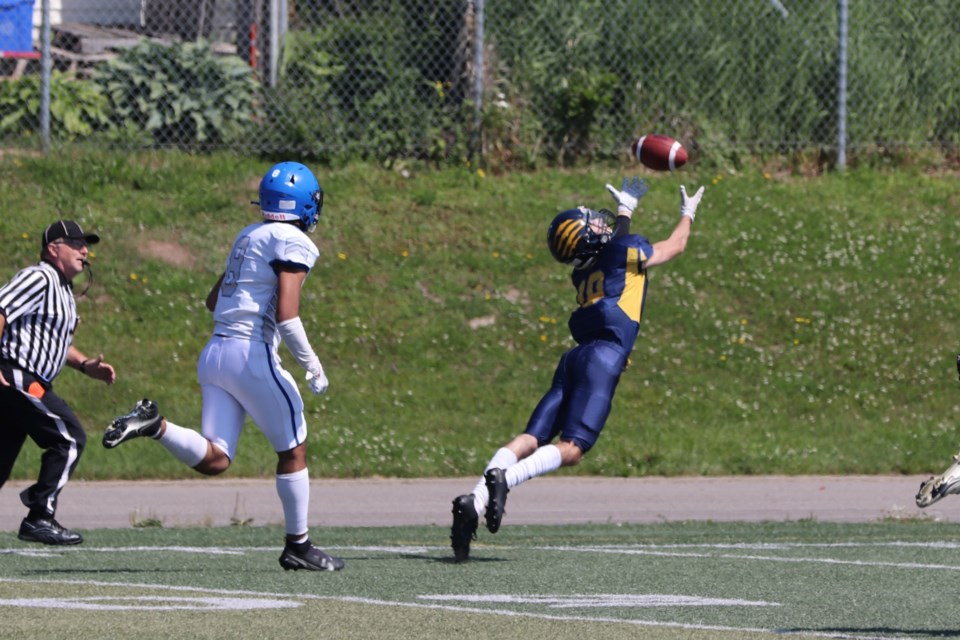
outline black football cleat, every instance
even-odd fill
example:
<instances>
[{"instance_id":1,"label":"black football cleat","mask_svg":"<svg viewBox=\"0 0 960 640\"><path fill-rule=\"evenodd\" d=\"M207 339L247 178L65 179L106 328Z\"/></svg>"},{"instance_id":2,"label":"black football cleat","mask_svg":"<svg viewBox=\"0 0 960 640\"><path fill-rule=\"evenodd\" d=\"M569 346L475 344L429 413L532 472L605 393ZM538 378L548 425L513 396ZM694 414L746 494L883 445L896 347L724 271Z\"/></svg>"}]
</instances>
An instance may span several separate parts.
<instances>
[{"instance_id":1,"label":"black football cleat","mask_svg":"<svg viewBox=\"0 0 960 640\"><path fill-rule=\"evenodd\" d=\"M344 568L345 564L343 560L329 555L308 542L302 545L287 543L279 559L280 564L284 570L297 570L304 569L314 571L338 571Z\"/></svg>"},{"instance_id":2,"label":"black football cleat","mask_svg":"<svg viewBox=\"0 0 960 640\"><path fill-rule=\"evenodd\" d=\"M471 541L476 539L476 533L478 525L478 515L474 503L474 498L472 494L458 496L453 502L453 523L451 529L451 545L453 549L456 562L466 562L469 558Z\"/></svg>"},{"instance_id":3,"label":"black football cleat","mask_svg":"<svg viewBox=\"0 0 960 640\"><path fill-rule=\"evenodd\" d=\"M137 437L154 437L158 435L162 420L156 403L145 398L137 403L133 410L126 415L116 418L104 432L102 443L105 448L110 449L115 447L121 443Z\"/></svg>"},{"instance_id":4,"label":"black football cleat","mask_svg":"<svg viewBox=\"0 0 960 640\"><path fill-rule=\"evenodd\" d=\"M495 533L499 530L505 510L506 499L509 492L505 476L505 470L500 468L491 468L484 474L485 484L489 494L488 504L485 515L486 527L490 533Z\"/></svg>"},{"instance_id":5,"label":"black football cleat","mask_svg":"<svg viewBox=\"0 0 960 640\"><path fill-rule=\"evenodd\" d=\"M65 528L53 518L49 518L25 518L22 522L18 534L18 538L23 541L34 542L50 545L73 545L82 543L83 539L80 534Z\"/></svg>"}]
</instances>

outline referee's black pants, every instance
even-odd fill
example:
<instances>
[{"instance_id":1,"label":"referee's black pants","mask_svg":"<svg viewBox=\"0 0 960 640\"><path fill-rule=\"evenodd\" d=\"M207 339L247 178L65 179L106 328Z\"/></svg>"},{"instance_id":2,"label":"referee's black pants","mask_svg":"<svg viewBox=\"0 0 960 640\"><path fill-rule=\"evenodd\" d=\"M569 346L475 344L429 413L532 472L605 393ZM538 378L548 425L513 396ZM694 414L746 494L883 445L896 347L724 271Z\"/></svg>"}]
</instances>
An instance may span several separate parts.
<instances>
[{"instance_id":1,"label":"referee's black pants","mask_svg":"<svg viewBox=\"0 0 960 640\"><path fill-rule=\"evenodd\" d=\"M7 481L27 435L43 450L38 481L20 493L21 501L30 510L29 517L53 517L56 511L58 496L76 467L86 443L85 431L73 412L64 400L54 393L50 385L27 372L0 362L0 369L10 386L0 385L0 488Z\"/></svg>"}]
</instances>

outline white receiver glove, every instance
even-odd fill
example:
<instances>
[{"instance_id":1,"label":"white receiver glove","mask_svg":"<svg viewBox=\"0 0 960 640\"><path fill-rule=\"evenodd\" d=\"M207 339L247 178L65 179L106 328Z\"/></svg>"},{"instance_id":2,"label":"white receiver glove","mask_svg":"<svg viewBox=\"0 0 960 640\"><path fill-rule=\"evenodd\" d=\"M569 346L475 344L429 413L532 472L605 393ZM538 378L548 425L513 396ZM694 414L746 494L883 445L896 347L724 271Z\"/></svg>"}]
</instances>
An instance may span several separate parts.
<instances>
[{"instance_id":1,"label":"white receiver glove","mask_svg":"<svg viewBox=\"0 0 960 640\"><path fill-rule=\"evenodd\" d=\"M328 380L321 366L317 372L307 372L306 377L311 392L317 395L321 395L325 394L329 386Z\"/></svg>"},{"instance_id":2,"label":"white receiver glove","mask_svg":"<svg viewBox=\"0 0 960 640\"><path fill-rule=\"evenodd\" d=\"M298 362L307 372L307 379L311 391L318 395L325 393L329 385L321 364L318 358L310 345L299 316L277 324L277 328L283 341Z\"/></svg>"},{"instance_id":3,"label":"white receiver glove","mask_svg":"<svg viewBox=\"0 0 960 640\"><path fill-rule=\"evenodd\" d=\"M620 190L618 190L610 184L605 185L608 191L618 203L618 214L631 217L639 201L647 192L649 188L646 182L635 175L632 179L624 178Z\"/></svg>"},{"instance_id":4,"label":"white receiver glove","mask_svg":"<svg viewBox=\"0 0 960 640\"><path fill-rule=\"evenodd\" d=\"M681 217L685 216L690 218L692 223L695 219L695 215L701 199L705 190L705 186L701 186L693 196L688 196L685 187L681 184L680 189L681 200L680 213Z\"/></svg>"}]
</instances>

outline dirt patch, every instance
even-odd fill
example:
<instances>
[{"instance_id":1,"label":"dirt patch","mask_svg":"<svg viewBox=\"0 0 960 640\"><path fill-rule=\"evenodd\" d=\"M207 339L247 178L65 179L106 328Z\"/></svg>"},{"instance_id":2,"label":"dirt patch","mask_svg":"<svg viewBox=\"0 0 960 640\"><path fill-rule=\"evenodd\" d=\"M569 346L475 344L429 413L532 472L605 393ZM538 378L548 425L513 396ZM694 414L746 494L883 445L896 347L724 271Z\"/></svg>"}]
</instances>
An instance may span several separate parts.
<instances>
[{"instance_id":1,"label":"dirt patch","mask_svg":"<svg viewBox=\"0 0 960 640\"><path fill-rule=\"evenodd\" d=\"M152 239L147 239L141 245L143 254L148 257L158 260L179 268L192 268L196 265L197 259L189 250L177 242Z\"/></svg>"}]
</instances>

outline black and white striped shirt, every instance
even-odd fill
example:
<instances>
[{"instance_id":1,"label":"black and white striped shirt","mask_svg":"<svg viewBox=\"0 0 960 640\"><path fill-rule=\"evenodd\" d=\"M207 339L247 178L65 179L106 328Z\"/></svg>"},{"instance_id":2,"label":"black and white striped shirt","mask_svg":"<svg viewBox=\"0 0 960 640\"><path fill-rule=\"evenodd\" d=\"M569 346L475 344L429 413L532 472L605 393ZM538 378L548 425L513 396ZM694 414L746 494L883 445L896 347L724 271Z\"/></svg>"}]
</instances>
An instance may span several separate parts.
<instances>
[{"instance_id":1,"label":"black and white striped shirt","mask_svg":"<svg viewBox=\"0 0 960 640\"><path fill-rule=\"evenodd\" d=\"M52 381L66 364L67 356L78 322L78 318L72 286L55 267L44 261L20 271L6 284L0 288L0 312L6 317L6 326L0 341L0 357L48 382Z\"/></svg>"}]
</instances>

